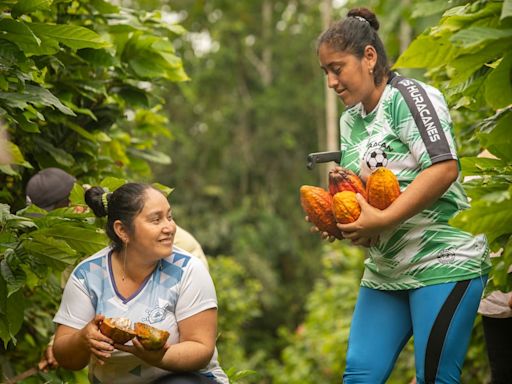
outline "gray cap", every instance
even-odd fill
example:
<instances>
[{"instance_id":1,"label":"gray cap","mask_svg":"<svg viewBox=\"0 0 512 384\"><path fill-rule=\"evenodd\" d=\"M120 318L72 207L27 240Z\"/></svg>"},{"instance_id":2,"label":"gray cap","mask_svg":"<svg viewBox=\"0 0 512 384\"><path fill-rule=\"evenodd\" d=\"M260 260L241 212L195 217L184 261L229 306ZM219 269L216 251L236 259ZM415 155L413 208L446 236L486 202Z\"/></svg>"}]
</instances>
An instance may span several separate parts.
<instances>
[{"instance_id":1,"label":"gray cap","mask_svg":"<svg viewBox=\"0 0 512 384\"><path fill-rule=\"evenodd\" d=\"M72 176L63 170L58 168L47 168L40 171L30 178L27 184L26 191L27 201L32 203L43 209L48 210L54 209L56 204L68 198L76 179Z\"/></svg>"}]
</instances>

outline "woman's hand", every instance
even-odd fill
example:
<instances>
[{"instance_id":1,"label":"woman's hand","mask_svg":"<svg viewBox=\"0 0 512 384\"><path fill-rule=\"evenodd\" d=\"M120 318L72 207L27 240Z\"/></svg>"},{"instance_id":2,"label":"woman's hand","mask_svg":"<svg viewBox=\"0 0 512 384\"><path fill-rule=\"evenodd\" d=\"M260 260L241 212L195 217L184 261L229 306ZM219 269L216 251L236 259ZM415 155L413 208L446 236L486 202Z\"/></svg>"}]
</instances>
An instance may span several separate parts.
<instances>
[{"instance_id":1,"label":"woman's hand","mask_svg":"<svg viewBox=\"0 0 512 384\"><path fill-rule=\"evenodd\" d=\"M165 354L170 347L170 346L167 342L161 349L155 350L149 350L145 349L138 339L134 338L132 341L133 345L126 345L114 344L114 347L119 350L130 353L136 356L150 365L153 366L159 367Z\"/></svg>"},{"instance_id":2,"label":"woman's hand","mask_svg":"<svg viewBox=\"0 0 512 384\"><path fill-rule=\"evenodd\" d=\"M113 344L113 340L101 333L99 326L104 319L104 315L99 314L84 327L79 331L79 335L82 341L93 355L97 358L99 364L103 365L106 359L108 359L114 349Z\"/></svg>"},{"instance_id":3,"label":"woman's hand","mask_svg":"<svg viewBox=\"0 0 512 384\"><path fill-rule=\"evenodd\" d=\"M361 212L359 217L355 222L347 224L337 224L338 228L342 231L344 238L348 239L355 245L359 245L367 247L375 245L377 243L379 235L385 230L389 229L389 224L382 210L373 207L366 201L362 195L356 193L356 198L361 208Z\"/></svg>"}]
</instances>

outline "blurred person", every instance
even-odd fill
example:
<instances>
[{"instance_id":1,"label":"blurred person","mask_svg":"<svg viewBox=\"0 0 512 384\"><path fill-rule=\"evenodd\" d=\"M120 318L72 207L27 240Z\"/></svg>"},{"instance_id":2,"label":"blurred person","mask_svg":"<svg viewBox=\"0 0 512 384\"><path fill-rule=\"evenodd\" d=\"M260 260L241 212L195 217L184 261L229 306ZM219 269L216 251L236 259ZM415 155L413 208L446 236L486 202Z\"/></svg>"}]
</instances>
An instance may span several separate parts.
<instances>
[{"instance_id":1,"label":"blurred person","mask_svg":"<svg viewBox=\"0 0 512 384\"><path fill-rule=\"evenodd\" d=\"M458 383L482 292L490 269L488 245L484 235L475 236L449 225L448 220L460 210L470 206L458 178L459 171L448 107L440 91L419 81L402 77L390 70L383 44L378 34L379 23L375 14L366 8L350 9L344 20L335 23L320 35L317 46L317 54L329 86L347 107L340 119L341 157L340 165L360 175L364 181L377 167L386 166L397 176L402 192L388 208L381 210L369 205L361 195L357 195L361 211L359 218L351 224L337 224L343 235L354 244L370 247L351 324L343 383L376 384L386 382L404 345L413 335L417 383Z\"/></svg>"},{"instance_id":2,"label":"blurred person","mask_svg":"<svg viewBox=\"0 0 512 384\"><path fill-rule=\"evenodd\" d=\"M9 164L12 160L12 155L11 155L8 143L9 143L6 130L2 121L0 119L0 165L5 164Z\"/></svg>"},{"instance_id":3,"label":"blurred person","mask_svg":"<svg viewBox=\"0 0 512 384\"><path fill-rule=\"evenodd\" d=\"M217 360L216 340L217 332L217 302L214 285L207 269L198 259L174 246L176 227L169 202L162 192L147 184L127 183L110 193L99 187L92 187L85 192L85 201L97 217L107 216L106 232L111 241L110 245L80 263L74 270L66 285L60 307L54 319L57 326L53 350L58 363L66 369L79 370L89 366L89 378L92 383L107 383L226 384L228 380ZM131 323L144 322L170 333L168 342L158 351L146 350L137 338L124 345L115 344L111 339L100 332L99 327L104 318L127 318Z\"/></svg>"}]
</instances>

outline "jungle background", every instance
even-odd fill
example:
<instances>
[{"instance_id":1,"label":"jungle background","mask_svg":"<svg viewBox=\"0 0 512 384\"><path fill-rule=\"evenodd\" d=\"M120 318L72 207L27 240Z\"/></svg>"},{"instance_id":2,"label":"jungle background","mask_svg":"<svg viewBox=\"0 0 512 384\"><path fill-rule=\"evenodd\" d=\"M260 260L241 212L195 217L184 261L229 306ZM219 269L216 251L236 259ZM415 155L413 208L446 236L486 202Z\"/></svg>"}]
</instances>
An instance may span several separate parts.
<instances>
[{"instance_id":1,"label":"jungle background","mask_svg":"<svg viewBox=\"0 0 512 384\"><path fill-rule=\"evenodd\" d=\"M511 198L512 148L512 1L420 1L208 0L142 1L0 0L0 158L4 158L0 168L0 383L27 372L32 373L23 383L86 383L86 372L54 371L38 372L34 369L54 329L52 319L61 298L60 273L107 243L100 221L74 208L84 204L81 183L100 184L113 189L126 180L155 182L173 189L170 198L176 221L199 240L207 255L219 299L219 328L218 345L221 364L235 383L338 383L342 372L349 328L365 251L343 242L329 243L310 233L299 203L298 189L303 184L326 186L328 165L306 170L307 153L337 149L337 120L343 106L328 93L315 53L315 39L331 21L343 17L354 5L373 8L381 22L380 34L395 68L405 75L419 78L443 90L451 109L464 176L479 176L464 183L473 207L455 217L451 223L473 233L486 233L494 251L503 250L494 260L488 289L511 290L507 272L511 263L512 202ZM25 203L25 185L30 176L49 165L65 169L79 179L72 192L72 206L47 213ZM490 376L479 317L461 378L463 383L488 383ZM388 383L408 383L415 373L411 343L402 354ZM498 158L476 158L484 148Z\"/></svg>"}]
</instances>

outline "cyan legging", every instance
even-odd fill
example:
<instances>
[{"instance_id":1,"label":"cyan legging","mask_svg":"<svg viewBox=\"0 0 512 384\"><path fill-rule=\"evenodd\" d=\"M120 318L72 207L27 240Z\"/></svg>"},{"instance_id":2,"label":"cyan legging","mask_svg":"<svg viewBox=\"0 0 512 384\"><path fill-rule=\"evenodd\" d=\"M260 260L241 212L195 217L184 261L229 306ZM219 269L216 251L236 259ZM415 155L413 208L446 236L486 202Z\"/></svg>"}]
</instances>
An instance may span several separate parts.
<instances>
[{"instance_id":1,"label":"cyan legging","mask_svg":"<svg viewBox=\"0 0 512 384\"><path fill-rule=\"evenodd\" d=\"M411 336L414 335L414 342L417 384L445 384L459 383L462 367L469 343L475 317L487 276L469 280L435 285L404 291L384 291L361 287L352 320L348 346L346 368L343 378L345 384L374 384L385 383L392 370L397 357Z\"/></svg>"}]
</instances>

